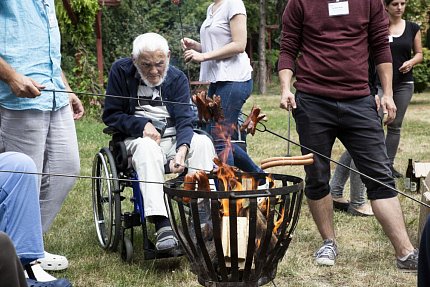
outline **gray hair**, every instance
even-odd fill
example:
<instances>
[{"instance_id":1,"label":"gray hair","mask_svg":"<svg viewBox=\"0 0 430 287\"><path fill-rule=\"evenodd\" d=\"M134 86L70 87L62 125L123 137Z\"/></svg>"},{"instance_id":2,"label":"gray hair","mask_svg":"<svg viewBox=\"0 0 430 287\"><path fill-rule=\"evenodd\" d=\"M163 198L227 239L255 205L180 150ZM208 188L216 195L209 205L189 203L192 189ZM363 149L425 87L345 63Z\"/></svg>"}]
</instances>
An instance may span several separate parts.
<instances>
[{"instance_id":1,"label":"gray hair","mask_svg":"<svg viewBox=\"0 0 430 287\"><path fill-rule=\"evenodd\" d=\"M146 33L141 35L137 36L133 42L133 45L132 56L135 60L142 52L146 51L149 52L153 52L159 50L163 51L167 56L169 52L169 48L167 40L162 36L156 33Z\"/></svg>"}]
</instances>

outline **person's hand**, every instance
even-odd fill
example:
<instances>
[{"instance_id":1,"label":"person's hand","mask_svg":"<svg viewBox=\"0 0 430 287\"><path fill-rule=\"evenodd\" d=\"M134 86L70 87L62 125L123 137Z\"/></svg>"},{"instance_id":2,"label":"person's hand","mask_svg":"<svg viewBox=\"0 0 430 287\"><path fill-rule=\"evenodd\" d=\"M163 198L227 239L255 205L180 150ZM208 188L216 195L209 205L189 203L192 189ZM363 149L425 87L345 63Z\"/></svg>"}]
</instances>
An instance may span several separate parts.
<instances>
[{"instance_id":1,"label":"person's hand","mask_svg":"<svg viewBox=\"0 0 430 287\"><path fill-rule=\"evenodd\" d=\"M78 120L81 119L84 114L84 108L79 98L73 93L71 93L69 97L69 101L72 111L74 120Z\"/></svg>"},{"instance_id":2,"label":"person's hand","mask_svg":"<svg viewBox=\"0 0 430 287\"><path fill-rule=\"evenodd\" d=\"M413 65L411 61L409 60L410 61L405 61L401 67L399 69L400 72L403 73L408 73L413 67Z\"/></svg>"},{"instance_id":3,"label":"person's hand","mask_svg":"<svg viewBox=\"0 0 430 287\"><path fill-rule=\"evenodd\" d=\"M143 137L148 137L154 140L158 144L159 144L161 140L161 136L160 134L153 125L153 124L149 122L145 125L143 133Z\"/></svg>"},{"instance_id":4,"label":"person's hand","mask_svg":"<svg viewBox=\"0 0 430 287\"><path fill-rule=\"evenodd\" d=\"M377 110L378 112L381 106L381 100L379 96L380 95L376 95L375 96L374 95L376 104L377 108Z\"/></svg>"},{"instance_id":5,"label":"person's hand","mask_svg":"<svg viewBox=\"0 0 430 287\"><path fill-rule=\"evenodd\" d=\"M170 160L169 166L172 173L181 173L184 171L185 167L185 161L188 151L188 147L183 145L181 146L180 146L174 158L175 159Z\"/></svg>"},{"instance_id":6,"label":"person's hand","mask_svg":"<svg viewBox=\"0 0 430 287\"><path fill-rule=\"evenodd\" d=\"M172 4L176 5L180 5L181 4L181 0L171 0Z\"/></svg>"},{"instance_id":7,"label":"person's hand","mask_svg":"<svg viewBox=\"0 0 430 287\"><path fill-rule=\"evenodd\" d=\"M184 53L184 58L186 63L190 62L191 61L199 63L205 61L205 58L203 53L200 53L192 49L190 50L186 50Z\"/></svg>"},{"instance_id":8,"label":"person's hand","mask_svg":"<svg viewBox=\"0 0 430 287\"><path fill-rule=\"evenodd\" d=\"M381 105L383 109L384 117L384 123L385 125L389 124L395 120L396 114L397 109L392 96L389 96L383 95L381 101Z\"/></svg>"},{"instance_id":9,"label":"person's hand","mask_svg":"<svg viewBox=\"0 0 430 287\"><path fill-rule=\"evenodd\" d=\"M295 101L294 94L290 92L292 91L286 90L287 91L282 91L281 94L280 108L287 110L291 110L296 108L296 103Z\"/></svg>"},{"instance_id":10,"label":"person's hand","mask_svg":"<svg viewBox=\"0 0 430 287\"><path fill-rule=\"evenodd\" d=\"M192 49L196 50L198 45L198 42L190 38L184 37L185 38L181 39L181 46L184 51L187 50Z\"/></svg>"},{"instance_id":11,"label":"person's hand","mask_svg":"<svg viewBox=\"0 0 430 287\"><path fill-rule=\"evenodd\" d=\"M32 79L28 77L18 73L16 73L12 80L8 82L12 92L18 97L23 98L34 98L41 95L40 89L41 90L45 88L45 87Z\"/></svg>"}]
</instances>

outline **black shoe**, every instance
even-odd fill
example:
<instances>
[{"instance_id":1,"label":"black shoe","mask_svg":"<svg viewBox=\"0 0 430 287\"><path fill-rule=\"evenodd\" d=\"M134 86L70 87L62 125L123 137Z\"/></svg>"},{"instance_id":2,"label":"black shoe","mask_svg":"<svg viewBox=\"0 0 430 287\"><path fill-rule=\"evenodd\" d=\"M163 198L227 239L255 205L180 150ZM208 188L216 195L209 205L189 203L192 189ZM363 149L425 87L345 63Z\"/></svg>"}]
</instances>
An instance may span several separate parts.
<instances>
[{"instance_id":1,"label":"black shoe","mask_svg":"<svg viewBox=\"0 0 430 287\"><path fill-rule=\"evenodd\" d=\"M402 174L396 170L395 171L394 167L391 166L390 168L392 173L393 178L402 178L403 176L403 174Z\"/></svg>"},{"instance_id":2,"label":"black shoe","mask_svg":"<svg viewBox=\"0 0 430 287\"><path fill-rule=\"evenodd\" d=\"M333 207L335 210L344 211L342 212L347 212L349 207L349 202L344 202L336 201L334 198L333 201Z\"/></svg>"}]
</instances>

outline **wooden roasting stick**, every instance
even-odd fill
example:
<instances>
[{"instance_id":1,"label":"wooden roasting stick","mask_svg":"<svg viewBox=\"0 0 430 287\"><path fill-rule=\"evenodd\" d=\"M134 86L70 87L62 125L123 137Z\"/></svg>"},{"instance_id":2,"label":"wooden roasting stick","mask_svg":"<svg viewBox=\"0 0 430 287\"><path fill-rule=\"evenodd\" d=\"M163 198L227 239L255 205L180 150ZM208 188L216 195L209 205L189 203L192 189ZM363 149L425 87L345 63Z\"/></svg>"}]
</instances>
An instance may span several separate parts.
<instances>
[{"instance_id":1,"label":"wooden roasting stick","mask_svg":"<svg viewBox=\"0 0 430 287\"><path fill-rule=\"evenodd\" d=\"M314 160L313 159L313 153L309 153L309 154L303 156L281 157L274 157L266 159L261 162L261 169L265 169L278 166L293 165L308 165L313 164Z\"/></svg>"}]
</instances>

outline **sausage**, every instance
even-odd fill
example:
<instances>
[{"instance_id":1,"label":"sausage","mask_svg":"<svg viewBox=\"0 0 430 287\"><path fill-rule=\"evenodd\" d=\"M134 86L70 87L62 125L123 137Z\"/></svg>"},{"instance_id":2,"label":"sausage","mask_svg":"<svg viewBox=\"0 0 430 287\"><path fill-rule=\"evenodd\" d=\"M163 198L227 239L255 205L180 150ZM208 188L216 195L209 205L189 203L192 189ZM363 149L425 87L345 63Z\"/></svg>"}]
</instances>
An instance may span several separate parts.
<instances>
[{"instance_id":1,"label":"sausage","mask_svg":"<svg viewBox=\"0 0 430 287\"><path fill-rule=\"evenodd\" d=\"M261 165L262 170L263 169L266 169L272 167L290 165L308 165L313 164L314 161L313 158L309 158L311 159L306 159L288 160L278 160L267 162Z\"/></svg>"},{"instance_id":2,"label":"sausage","mask_svg":"<svg viewBox=\"0 0 430 287\"><path fill-rule=\"evenodd\" d=\"M203 171L200 170L195 173L195 177L197 181L198 185L198 190L201 191L210 191L210 187L208 175Z\"/></svg>"},{"instance_id":3,"label":"sausage","mask_svg":"<svg viewBox=\"0 0 430 287\"><path fill-rule=\"evenodd\" d=\"M313 158L314 154L312 153L308 153L308 154L300 156L282 157L273 157L262 160L261 163L262 164L273 161L284 160L289 160L289 159L293 160L297 160L308 159Z\"/></svg>"},{"instance_id":4,"label":"sausage","mask_svg":"<svg viewBox=\"0 0 430 287\"><path fill-rule=\"evenodd\" d=\"M255 133L257 123L266 118L266 114L259 114L261 113L261 109L257 106L254 105L251 110L251 112L245 120L243 124L241 125L240 129L241 131L245 131L253 136Z\"/></svg>"},{"instance_id":5,"label":"sausage","mask_svg":"<svg viewBox=\"0 0 430 287\"><path fill-rule=\"evenodd\" d=\"M208 106L208 98L205 91L201 91L196 94L192 95L192 99L193 103L197 106L199 121L202 121L203 118L206 121L208 121L212 118L211 113Z\"/></svg>"},{"instance_id":6,"label":"sausage","mask_svg":"<svg viewBox=\"0 0 430 287\"><path fill-rule=\"evenodd\" d=\"M189 173L191 174L186 174L184 178L184 185L183 189L186 190L195 190L196 184L196 178L195 173ZM182 199L184 203L189 203L190 199L189 197L183 197Z\"/></svg>"}]
</instances>

